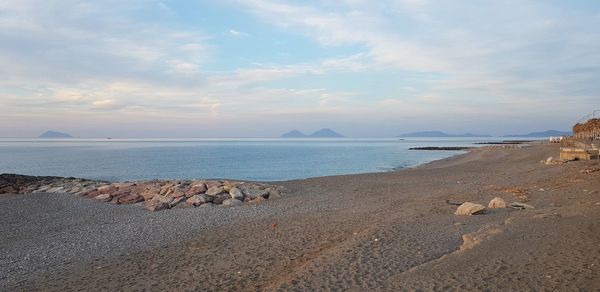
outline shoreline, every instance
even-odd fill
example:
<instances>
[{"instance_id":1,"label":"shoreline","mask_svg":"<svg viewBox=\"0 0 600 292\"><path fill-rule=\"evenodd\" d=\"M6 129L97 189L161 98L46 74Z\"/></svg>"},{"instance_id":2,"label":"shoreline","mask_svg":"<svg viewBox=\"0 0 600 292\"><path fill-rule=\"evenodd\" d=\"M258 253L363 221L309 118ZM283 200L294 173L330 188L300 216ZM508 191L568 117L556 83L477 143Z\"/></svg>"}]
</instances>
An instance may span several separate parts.
<instances>
[{"instance_id":1,"label":"shoreline","mask_svg":"<svg viewBox=\"0 0 600 292\"><path fill-rule=\"evenodd\" d=\"M260 204L228 208L206 208L180 209L154 213L127 206L113 206L62 194L43 194L12 196L0 196L0 206L8 211L1 215L3 234L11 234L0 242L4 251L2 289L103 289L158 289L247 290L306 289L383 290L407 288L441 289L446 286L464 289L541 289L545 288L582 289L598 287L600 256L597 251L600 211L598 172L583 173L579 171L598 167L597 162L579 162L548 166L538 162L557 152L556 145L537 144L526 148L482 148L405 169L383 172L332 176L277 182L290 190L290 195ZM446 205L445 200L467 200L485 204L496 195L514 201L516 189L523 191L534 210L491 210L488 214L473 216L452 216L456 206ZM469 234L486 239L463 251L464 236ZM525 270L521 252L527 252L526 260L537 264ZM22 269L6 271L5 262ZM559 275L566 269L570 269L569 280ZM538 238L553 238L551 246ZM43 273L44 265L55 267L48 273ZM55 242L62 242L56 250L48 249ZM519 250L511 249L517 237ZM66 205L72 218L66 221ZM572 226L588 226L579 230ZM18 224L22 220L30 224Z\"/></svg>"}]
</instances>

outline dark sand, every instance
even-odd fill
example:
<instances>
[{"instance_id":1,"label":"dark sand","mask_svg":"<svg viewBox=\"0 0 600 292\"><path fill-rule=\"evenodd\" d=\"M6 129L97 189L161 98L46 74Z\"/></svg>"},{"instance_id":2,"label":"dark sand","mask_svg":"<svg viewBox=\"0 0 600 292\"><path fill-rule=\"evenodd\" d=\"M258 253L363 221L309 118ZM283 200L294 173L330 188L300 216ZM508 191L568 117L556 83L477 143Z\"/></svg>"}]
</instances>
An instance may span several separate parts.
<instances>
[{"instance_id":1,"label":"dark sand","mask_svg":"<svg viewBox=\"0 0 600 292\"><path fill-rule=\"evenodd\" d=\"M132 206L114 206L71 196L55 194L16 196L0 196L1 219L0 290L197 290L204 291L243 290L438 290L575 290L598 291L600 287L600 172L580 173L585 169L600 168L600 162L575 162L557 165L544 165L539 162L550 156L558 157L558 145L536 145L519 149L477 149L468 154L436 162L417 168L385 173L325 177L281 183L291 190L291 194L281 199L252 206L182 209L151 213ZM513 194L500 190L514 187L526 190L532 210L503 209L476 216L453 216L456 206L446 204L445 200L459 201L468 200L486 205L495 195L514 202ZM477 244L462 247L464 234L472 234Z\"/></svg>"}]
</instances>

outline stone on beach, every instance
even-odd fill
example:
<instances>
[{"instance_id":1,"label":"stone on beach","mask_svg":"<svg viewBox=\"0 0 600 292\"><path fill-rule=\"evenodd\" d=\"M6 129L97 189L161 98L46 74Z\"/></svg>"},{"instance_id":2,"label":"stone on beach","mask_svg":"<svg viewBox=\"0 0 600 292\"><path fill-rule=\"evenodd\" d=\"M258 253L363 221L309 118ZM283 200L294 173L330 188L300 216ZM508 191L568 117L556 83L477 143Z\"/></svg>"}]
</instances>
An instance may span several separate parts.
<instances>
[{"instance_id":1,"label":"stone on beach","mask_svg":"<svg viewBox=\"0 0 600 292\"><path fill-rule=\"evenodd\" d=\"M189 204L196 206L202 205L203 204L208 203L212 201L212 198L204 194L199 194L201 195L194 195L188 199L187 200L186 202Z\"/></svg>"},{"instance_id":2,"label":"stone on beach","mask_svg":"<svg viewBox=\"0 0 600 292\"><path fill-rule=\"evenodd\" d=\"M95 195L94 199L97 200L105 202L107 202L111 200L111 195L109 194L101 194L96 196Z\"/></svg>"},{"instance_id":3,"label":"stone on beach","mask_svg":"<svg viewBox=\"0 0 600 292\"><path fill-rule=\"evenodd\" d=\"M185 201L186 201L186 197L182 196L181 197L177 197L172 200L169 204L169 207L172 208L176 206Z\"/></svg>"},{"instance_id":4,"label":"stone on beach","mask_svg":"<svg viewBox=\"0 0 600 292\"><path fill-rule=\"evenodd\" d=\"M242 192L236 187L234 187L229 190L229 193L232 199L236 199L242 201L244 198L244 196Z\"/></svg>"},{"instance_id":5,"label":"stone on beach","mask_svg":"<svg viewBox=\"0 0 600 292\"><path fill-rule=\"evenodd\" d=\"M12 186L5 186L7 187L0 188L0 194L15 194L17 193L17 189L16 191Z\"/></svg>"},{"instance_id":6,"label":"stone on beach","mask_svg":"<svg viewBox=\"0 0 600 292\"><path fill-rule=\"evenodd\" d=\"M207 195L213 197L215 197L221 194L226 193L225 189L223 187L219 186L213 186L209 188L208 189L206 192Z\"/></svg>"},{"instance_id":7,"label":"stone on beach","mask_svg":"<svg viewBox=\"0 0 600 292\"><path fill-rule=\"evenodd\" d=\"M464 202L464 203L460 205L457 209L454 214L457 215L474 215L481 214L485 212L485 206L479 204L468 202Z\"/></svg>"},{"instance_id":8,"label":"stone on beach","mask_svg":"<svg viewBox=\"0 0 600 292\"><path fill-rule=\"evenodd\" d=\"M150 210L151 211L158 211L170 208L170 204L172 200L166 197L160 195L156 195L154 198L146 203L146 209Z\"/></svg>"},{"instance_id":9,"label":"stone on beach","mask_svg":"<svg viewBox=\"0 0 600 292\"><path fill-rule=\"evenodd\" d=\"M121 204L134 204L139 202L144 201L144 198L141 196L137 194L133 193L134 194L129 194L125 196L120 198L118 202Z\"/></svg>"},{"instance_id":10,"label":"stone on beach","mask_svg":"<svg viewBox=\"0 0 600 292\"><path fill-rule=\"evenodd\" d=\"M231 198L231 196L227 193L221 193L213 198L212 202L215 204L221 204L226 200Z\"/></svg>"},{"instance_id":11,"label":"stone on beach","mask_svg":"<svg viewBox=\"0 0 600 292\"><path fill-rule=\"evenodd\" d=\"M225 206L229 206L233 207L234 206L238 206L243 204L243 202L237 199L235 199L231 198L233 199L228 199L222 202L224 203L221 203Z\"/></svg>"},{"instance_id":12,"label":"stone on beach","mask_svg":"<svg viewBox=\"0 0 600 292\"><path fill-rule=\"evenodd\" d=\"M488 205L488 208L492 209L499 208L506 208L507 206L507 204L505 200L499 197L496 197L490 201Z\"/></svg>"},{"instance_id":13,"label":"stone on beach","mask_svg":"<svg viewBox=\"0 0 600 292\"><path fill-rule=\"evenodd\" d=\"M269 191L267 191L258 187L253 185L254 186L244 187L242 191L244 195L252 199L253 199L260 196L261 197L265 197L265 198L269 196Z\"/></svg>"}]
</instances>

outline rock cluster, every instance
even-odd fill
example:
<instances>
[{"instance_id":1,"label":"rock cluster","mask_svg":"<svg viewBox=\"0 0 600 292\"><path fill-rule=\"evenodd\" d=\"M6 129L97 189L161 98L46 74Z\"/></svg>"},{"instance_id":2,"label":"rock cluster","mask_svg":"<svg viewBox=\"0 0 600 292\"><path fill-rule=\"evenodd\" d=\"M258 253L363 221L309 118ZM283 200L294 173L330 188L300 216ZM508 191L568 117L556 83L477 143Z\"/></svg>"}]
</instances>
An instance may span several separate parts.
<instances>
[{"instance_id":1,"label":"rock cluster","mask_svg":"<svg viewBox=\"0 0 600 292\"><path fill-rule=\"evenodd\" d=\"M8 174L1 174L0 179L0 194L5 193L17 194L47 192L52 193L70 193L92 199L115 204L134 204L143 202L148 210L156 211L178 207L188 207L208 205L238 206L245 202L259 202L269 199L279 198L285 190L282 186L271 185L261 183L218 180L155 180L131 182L113 183L73 178L27 176Z\"/></svg>"}]
</instances>

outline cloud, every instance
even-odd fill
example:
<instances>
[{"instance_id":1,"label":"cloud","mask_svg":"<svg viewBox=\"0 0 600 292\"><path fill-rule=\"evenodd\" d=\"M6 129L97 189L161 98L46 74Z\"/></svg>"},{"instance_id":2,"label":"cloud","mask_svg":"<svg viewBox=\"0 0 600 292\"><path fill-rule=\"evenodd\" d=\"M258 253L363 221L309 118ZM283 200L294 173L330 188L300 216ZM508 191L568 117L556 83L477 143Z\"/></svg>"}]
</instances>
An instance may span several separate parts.
<instances>
[{"instance_id":1,"label":"cloud","mask_svg":"<svg viewBox=\"0 0 600 292\"><path fill-rule=\"evenodd\" d=\"M113 1L63 1L5 0L0 2L0 100L1 122L15 126L69 119L69 126L75 118L103 121L107 111L117 121L165 121L164 126L179 127L202 124L223 130L228 127L242 131L249 121L262 121L263 128L272 128L275 118L283 126L287 116L298 121L310 119L311 123L334 121L363 124L343 131L352 135L354 128L422 121L465 119L469 114L481 120L527 117L537 121L556 124L596 106L600 68L600 18L590 9L579 9L566 3L506 0L483 3L468 1L438 2L423 0L368 0L316 1L233 0L221 3L243 15L242 21L216 25L203 25L212 20L200 11L191 19L181 17L181 8L168 2L149 0ZM232 39L250 36L242 30L252 30L252 36L243 40L248 47L225 47ZM284 57L273 53L288 52Z\"/></svg>"},{"instance_id":2,"label":"cloud","mask_svg":"<svg viewBox=\"0 0 600 292\"><path fill-rule=\"evenodd\" d=\"M123 107L116 101L111 99L108 99L104 100L100 100L92 102L93 109L104 110L112 110L117 109Z\"/></svg>"},{"instance_id":3,"label":"cloud","mask_svg":"<svg viewBox=\"0 0 600 292\"><path fill-rule=\"evenodd\" d=\"M246 37L250 35L247 33L242 32L232 29L231 28L228 32L230 36L237 37Z\"/></svg>"}]
</instances>

